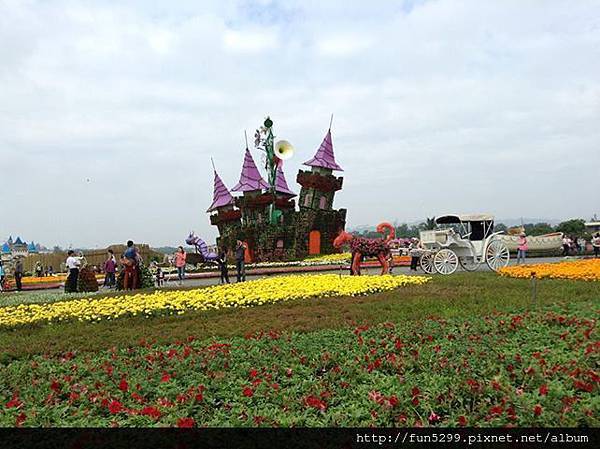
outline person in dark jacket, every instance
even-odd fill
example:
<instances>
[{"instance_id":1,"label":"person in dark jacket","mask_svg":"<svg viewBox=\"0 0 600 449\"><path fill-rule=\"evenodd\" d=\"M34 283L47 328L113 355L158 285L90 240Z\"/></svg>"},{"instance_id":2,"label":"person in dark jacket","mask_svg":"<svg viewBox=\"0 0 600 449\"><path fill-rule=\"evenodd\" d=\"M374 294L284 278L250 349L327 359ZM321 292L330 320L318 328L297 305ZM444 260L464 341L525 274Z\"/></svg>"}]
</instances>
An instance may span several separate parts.
<instances>
[{"instance_id":1,"label":"person in dark jacket","mask_svg":"<svg viewBox=\"0 0 600 449\"><path fill-rule=\"evenodd\" d=\"M220 283L222 284L226 283L229 284L230 282L228 274L227 257L227 250L224 246L219 253L219 256L217 260L220 270Z\"/></svg>"},{"instance_id":2,"label":"person in dark jacket","mask_svg":"<svg viewBox=\"0 0 600 449\"><path fill-rule=\"evenodd\" d=\"M241 282L246 280L245 273L245 255L246 245L242 241L238 240L236 245L235 254L236 262L237 278L237 282Z\"/></svg>"},{"instance_id":3,"label":"person in dark jacket","mask_svg":"<svg viewBox=\"0 0 600 449\"><path fill-rule=\"evenodd\" d=\"M23 262L21 257L17 257L14 270L15 281L16 287L18 291L22 291L22 279L24 271L24 269Z\"/></svg>"}]
</instances>

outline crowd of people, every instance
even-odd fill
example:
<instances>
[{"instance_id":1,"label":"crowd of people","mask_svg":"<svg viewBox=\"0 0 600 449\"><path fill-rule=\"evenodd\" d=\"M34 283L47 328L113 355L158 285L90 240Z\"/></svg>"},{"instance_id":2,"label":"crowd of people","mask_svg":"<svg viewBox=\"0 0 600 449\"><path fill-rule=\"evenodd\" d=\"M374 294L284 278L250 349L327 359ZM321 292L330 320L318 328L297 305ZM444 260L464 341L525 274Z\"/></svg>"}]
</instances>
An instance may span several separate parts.
<instances>
[{"instance_id":1,"label":"crowd of people","mask_svg":"<svg viewBox=\"0 0 600 449\"><path fill-rule=\"evenodd\" d=\"M127 242L126 249L118 260L112 249L108 249L106 257L101 267L94 266L89 268L95 272L104 274L103 287L109 289L115 288L117 284L117 274L119 270L123 270L123 290L132 290L140 287L140 269L143 261L132 240ZM77 292L79 273L85 261L83 254L69 249L64 266L68 273L64 291L71 292ZM585 253L589 243L581 237L572 237L565 235L562 241L562 256L580 255ZM418 238L411 238L403 242L401 249L411 257L410 270L417 271L424 248ZM245 262L247 246L244 242L238 240L231 254L235 260L237 283L246 281ZM188 255L183 247L179 246L176 251L169 260L176 271L178 285L182 285L186 277L186 267L188 263ZM218 251L216 262L219 268L221 285L230 283L228 267L228 261L230 253L227 247L221 246ZM13 264L13 274L15 286L18 291L22 291L22 281L24 274L23 258L17 258ZM517 264L525 263L528 246L527 236L524 232L519 235L517 255L516 260ZM160 288L165 284L166 273L158 263L154 262L150 266L155 278L155 285ZM35 265L33 271L37 277L51 276L55 274L52 266L44 267L39 260ZM600 257L600 232L596 232L589 241L595 257ZM0 260L0 291L5 290L8 271L4 264ZM391 273L393 257L390 253L390 273Z\"/></svg>"},{"instance_id":2,"label":"crowd of people","mask_svg":"<svg viewBox=\"0 0 600 449\"><path fill-rule=\"evenodd\" d=\"M562 256L580 255L585 254L588 246L588 243L585 238L572 236L564 235L562 241ZM592 236L590 243L592 247L595 257L600 257L600 233L598 232Z\"/></svg>"}]
</instances>

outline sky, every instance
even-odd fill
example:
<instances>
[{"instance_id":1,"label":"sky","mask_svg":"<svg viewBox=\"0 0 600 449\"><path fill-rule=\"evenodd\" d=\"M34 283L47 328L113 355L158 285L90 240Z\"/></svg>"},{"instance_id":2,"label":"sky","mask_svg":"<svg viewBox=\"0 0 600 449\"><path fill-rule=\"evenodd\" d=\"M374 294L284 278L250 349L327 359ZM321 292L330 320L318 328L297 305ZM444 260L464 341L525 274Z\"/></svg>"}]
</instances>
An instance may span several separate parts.
<instances>
[{"instance_id":1,"label":"sky","mask_svg":"<svg viewBox=\"0 0 600 449\"><path fill-rule=\"evenodd\" d=\"M245 129L250 137L268 114L273 118L276 137L290 141L296 147L295 157L284 164L289 186L297 192L296 173L319 147L333 114L332 138L337 161L344 169L344 189L335 198L335 207L348 208L348 227L387 221L409 222L448 212L488 212L500 217L588 218L600 209L600 50L600 0L441 0L369 1L356 0L216 1L60 1L0 0L0 240L11 234L48 245L99 247L132 239L154 245L179 245L192 229L211 243L218 234L205 212L212 199L213 178L210 157L228 188L237 183L243 159ZM252 149L258 165L262 154Z\"/></svg>"}]
</instances>

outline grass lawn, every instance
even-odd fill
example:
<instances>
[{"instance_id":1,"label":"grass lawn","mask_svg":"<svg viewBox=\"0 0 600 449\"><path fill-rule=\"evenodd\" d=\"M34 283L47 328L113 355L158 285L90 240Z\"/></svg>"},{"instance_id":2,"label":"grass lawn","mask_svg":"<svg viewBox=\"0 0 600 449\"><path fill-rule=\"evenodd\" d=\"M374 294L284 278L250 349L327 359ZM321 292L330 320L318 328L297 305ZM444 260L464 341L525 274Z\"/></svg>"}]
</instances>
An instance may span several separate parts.
<instances>
[{"instance_id":1,"label":"grass lawn","mask_svg":"<svg viewBox=\"0 0 600 449\"><path fill-rule=\"evenodd\" d=\"M197 338L244 336L249 333L272 329L305 332L320 329L335 329L364 323L397 322L435 316L446 318L481 316L495 310L508 311L523 310L531 305L530 283L526 280L503 278L491 273L459 273L448 277L436 276L432 282L418 286L408 286L398 290L362 297L348 297L300 300L245 309L228 309L204 312L190 312L183 315L147 318L139 317L100 322L94 324L74 322L5 330L0 330L0 360L8 360L34 354L53 354L71 350L90 351L118 346L134 346L141 338L163 343L167 343L193 335ZM551 304L563 301L591 301L599 299L597 283L550 280L538 282L538 299L540 304Z\"/></svg>"}]
</instances>

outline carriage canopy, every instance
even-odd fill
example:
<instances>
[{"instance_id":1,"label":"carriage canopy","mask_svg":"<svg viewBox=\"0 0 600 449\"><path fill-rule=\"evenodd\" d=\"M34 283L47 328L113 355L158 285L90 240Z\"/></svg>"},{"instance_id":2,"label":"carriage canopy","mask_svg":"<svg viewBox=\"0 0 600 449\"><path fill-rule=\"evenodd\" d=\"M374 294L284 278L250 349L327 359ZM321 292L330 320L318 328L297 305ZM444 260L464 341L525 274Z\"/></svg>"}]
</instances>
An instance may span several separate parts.
<instances>
[{"instance_id":1,"label":"carriage canopy","mask_svg":"<svg viewBox=\"0 0 600 449\"><path fill-rule=\"evenodd\" d=\"M440 216L435 219L437 224L458 224L462 223L475 222L494 221L494 216L489 214L450 214L446 215Z\"/></svg>"},{"instance_id":2,"label":"carriage canopy","mask_svg":"<svg viewBox=\"0 0 600 449\"><path fill-rule=\"evenodd\" d=\"M493 232L494 224L494 216L489 214L450 214L437 217L435 221L437 225L458 225L462 230L461 234L468 235L468 239L472 241L480 241L485 239Z\"/></svg>"}]
</instances>

